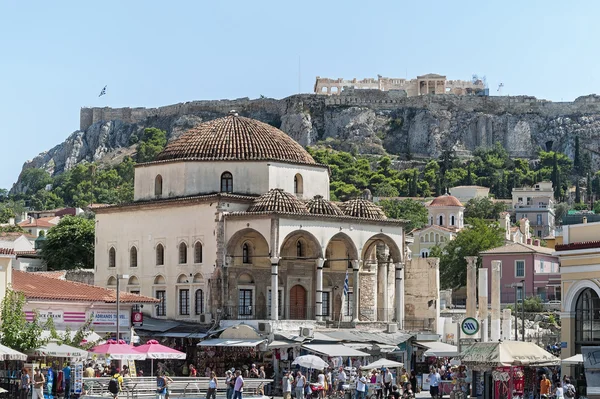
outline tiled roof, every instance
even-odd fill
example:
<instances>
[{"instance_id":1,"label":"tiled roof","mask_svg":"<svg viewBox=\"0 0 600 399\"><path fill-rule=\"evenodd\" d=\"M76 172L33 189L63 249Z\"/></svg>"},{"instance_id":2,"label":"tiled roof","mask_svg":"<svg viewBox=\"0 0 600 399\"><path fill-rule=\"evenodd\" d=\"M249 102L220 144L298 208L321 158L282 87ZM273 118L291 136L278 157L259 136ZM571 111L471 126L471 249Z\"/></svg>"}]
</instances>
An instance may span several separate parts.
<instances>
[{"instance_id":1,"label":"tiled roof","mask_svg":"<svg viewBox=\"0 0 600 399\"><path fill-rule=\"evenodd\" d=\"M450 228L443 226L437 225L433 224L435 225L427 225L421 228L413 230L414 231L422 232L423 231L430 229L444 231L446 232L457 233L459 229L455 227L456 228Z\"/></svg>"},{"instance_id":2,"label":"tiled roof","mask_svg":"<svg viewBox=\"0 0 600 399\"><path fill-rule=\"evenodd\" d=\"M463 206L459 200L455 197L451 195L446 194L435 198L429 205L431 207L449 207L447 206L461 207Z\"/></svg>"},{"instance_id":3,"label":"tiled roof","mask_svg":"<svg viewBox=\"0 0 600 399\"><path fill-rule=\"evenodd\" d=\"M11 248L0 248L0 255L14 255L15 253L13 249Z\"/></svg>"},{"instance_id":4,"label":"tiled roof","mask_svg":"<svg viewBox=\"0 0 600 399\"><path fill-rule=\"evenodd\" d=\"M299 200L296 196L281 189L272 189L266 193L255 199L252 205L248 208L247 212L279 212L302 213L308 213L308 212L303 202Z\"/></svg>"},{"instance_id":5,"label":"tiled roof","mask_svg":"<svg viewBox=\"0 0 600 399\"><path fill-rule=\"evenodd\" d=\"M31 227L35 227L50 228L55 226L58 224L58 220L56 216L50 217L44 217L36 219L31 220L26 220L17 224L23 228Z\"/></svg>"},{"instance_id":6,"label":"tiled roof","mask_svg":"<svg viewBox=\"0 0 600 399\"><path fill-rule=\"evenodd\" d=\"M325 199L320 195L316 195L310 200L306 204L306 208L310 214L329 215L336 215L340 216L344 214L340 208L334 203Z\"/></svg>"},{"instance_id":7,"label":"tiled roof","mask_svg":"<svg viewBox=\"0 0 600 399\"><path fill-rule=\"evenodd\" d=\"M378 219L383 220L387 218L382 208L367 200L361 198L357 199L350 200L344 203L342 211L348 216L365 218L370 219Z\"/></svg>"},{"instance_id":8,"label":"tiled roof","mask_svg":"<svg viewBox=\"0 0 600 399\"><path fill-rule=\"evenodd\" d=\"M24 251L15 251L15 254L18 255L36 255L37 253L37 251L35 250L28 250Z\"/></svg>"},{"instance_id":9,"label":"tiled roof","mask_svg":"<svg viewBox=\"0 0 600 399\"><path fill-rule=\"evenodd\" d=\"M538 253L548 255L553 255L554 249L545 247L519 243L512 243L507 245L480 252L480 255L497 254L502 254L525 253Z\"/></svg>"},{"instance_id":10,"label":"tiled roof","mask_svg":"<svg viewBox=\"0 0 600 399\"><path fill-rule=\"evenodd\" d=\"M27 238L36 238L36 236L29 234L18 232L0 232L0 241L14 241L22 236L24 236Z\"/></svg>"},{"instance_id":11,"label":"tiled roof","mask_svg":"<svg viewBox=\"0 0 600 399\"><path fill-rule=\"evenodd\" d=\"M64 301L74 301L116 303L116 291L111 289L70 281L62 280L36 273L31 273L13 270L12 288L18 292L22 292L27 299L42 299ZM120 301L124 303L155 303L159 300L150 297L133 294L126 292L120 292Z\"/></svg>"},{"instance_id":12,"label":"tiled roof","mask_svg":"<svg viewBox=\"0 0 600 399\"><path fill-rule=\"evenodd\" d=\"M282 131L265 123L252 119L238 116L233 110L228 116L203 123L189 130L180 137L169 143L166 147L157 157L157 161L172 160L202 160L206 161L217 160L268 160L307 164L316 164L314 160L303 147Z\"/></svg>"},{"instance_id":13,"label":"tiled roof","mask_svg":"<svg viewBox=\"0 0 600 399\"><path fill-rule=\"evenodd\" d=\"M588 241L586 242L575 242L573 243L556 245L555 248L556 251L566 251L570 250L589 249L600 248L600 241Z\"/></svg>"}]
</instances>

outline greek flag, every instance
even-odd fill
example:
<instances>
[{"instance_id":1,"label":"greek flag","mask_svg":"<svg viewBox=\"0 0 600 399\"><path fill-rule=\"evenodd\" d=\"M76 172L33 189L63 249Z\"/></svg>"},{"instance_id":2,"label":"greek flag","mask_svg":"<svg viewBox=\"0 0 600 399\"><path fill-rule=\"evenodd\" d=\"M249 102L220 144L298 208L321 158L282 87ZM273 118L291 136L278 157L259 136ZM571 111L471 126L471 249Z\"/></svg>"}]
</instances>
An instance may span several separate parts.
<instances>
[{"instance_id":1,"label":"greek flag","mask_svg":"<svg viewBox=\"0 0 600 399\"><path fill-rule=\"evenodd\" d=\"M348 271L346 271L346 274L344 282L344 296L347 296L349 291L349 284L348 275Z\"/></svg>"},{"instance_id":2,"label":"greek flag","mask_svg":"<svg viewBox=\"0 0 600 399\"><path fill-rule=\"evenodd\" d=\"M99 95L99 97L104 96L102 95L106 95L106 90L107 86L104 86L104 87L101 91Z\"/></svg>"}]
</instances>

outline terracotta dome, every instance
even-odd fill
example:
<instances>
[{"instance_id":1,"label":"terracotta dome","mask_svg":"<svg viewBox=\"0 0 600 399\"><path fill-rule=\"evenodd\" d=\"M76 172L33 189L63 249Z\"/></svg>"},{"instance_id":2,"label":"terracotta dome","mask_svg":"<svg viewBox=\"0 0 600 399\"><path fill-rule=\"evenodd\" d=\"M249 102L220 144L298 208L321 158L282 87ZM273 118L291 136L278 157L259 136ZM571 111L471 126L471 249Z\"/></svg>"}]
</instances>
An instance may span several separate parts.
<instances>
[{"instance_id":1,"label":"terracotta dome","mask_svg":"<svg viewBox=\"0 0 600 399\"><path fill-rule=\"evenodd\" d=\"M459 200L455 197L451 195L446 194L435 198L429 205L431 207L463 207L463 206Z\"/></svg>"},{"instance_id":2,"label":"terracotta dome","mask_svg":"<svg viewBox=\"0 0 600 399\"><path fill-rule=\"evenodd\" d=\"M308 213L304 203L297 198L293 194L286 192L281 189L271 189L270 191L254 200L253 204L248 208L247 212L274 212L297 213Z\"/></svg>"},{"instance_id":3,"label":"terracotta dome","mask_svg":"<svg viewBox=\"0 0 600 399\"><path fill-rule=\"evenodd\" d=\"M343 204L343 210L344 214L348 216L382 220L387 218L384 212L380 207L369 201L361 198L348 201Z\"/></svg>"},{"instance_id":4,"label":"terracotta dome","mask_svg":"<svg viewBox=\"0 0 600 399\"><path fill-rule=\"evenodd\" d=\"M308 212L312 214L326 215L343 216L344 214L340 208L332 202L325 199L320 195L316 195L313 199L309 200L306 205Z\"/></svg>"},{"instance_id":5,"label":"terracotta dome","mask_svg":"<svg viewBox=\"0 0 600 399\"><path fill-rule=\"evenodd\" d=\"M315 164L314 160L304 148L281 130L262 122L252 119L240 116L232 110L228 116L212 120L201 124L187 131L180 137L174 140L157 156L157 160L200 160L204 161L219 160L267 160L306 164Z\"/></svg>"}]
</instances>

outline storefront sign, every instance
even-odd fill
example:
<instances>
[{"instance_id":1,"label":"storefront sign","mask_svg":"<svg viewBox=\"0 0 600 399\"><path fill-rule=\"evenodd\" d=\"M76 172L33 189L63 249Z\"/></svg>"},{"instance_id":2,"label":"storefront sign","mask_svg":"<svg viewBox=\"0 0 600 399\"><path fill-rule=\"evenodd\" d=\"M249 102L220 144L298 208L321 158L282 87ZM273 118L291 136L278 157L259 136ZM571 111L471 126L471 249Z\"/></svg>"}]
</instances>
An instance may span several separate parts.
<instances>
[{"instance_id":1,"label":"storefront sign","mask_svg":"<svg viewBox=\"0 0 600 399\"><path fill-rule=\"evenodd\" d=\"M116 326L116 321L117 317L116 312L106 311L95 311L91 312L92 324L95 326ZM129 320L129 315L125 312L121 312L119 315L119 325L122 327L127 327L130 325Z\"/></svg>"},{"instance_id":2,"label":"storefront sign","mask_svg":"<svg viewBox=\"0 0 600 399\"><path fill-rule=\"evenodd\" d=\"M143 313L141 312L133 312L132 315L132 322L134 327L141 327L143 324Z\"/></svg>"},{"instance_id":3,"label":"storefront sign","mask_svg":"<svg viewBox=\"0 0 600 399\"><path fill-rule=\"evenodd\" d=\"M87 321L86 312L78 312L58 310L49 310L38 310L38 319L41 323L45 323L48 319L52 318L55 324L72 323L84 323ZM25 311L26 320L29 322L33 321L35 317L35 311Z\"/></svg>"},{"instance_id":4,"label":"storefront sign","mask_svg":"<svg viewBox=\"0 0 600 399\"><path fill-rule=\"evenodd\" d=\"M479 323L476 319L471 317L467 317L462 321L461 325L461 329L463 333L470 336L471 335L475 335L479 330Z\"/></svg>"}]
</instances>

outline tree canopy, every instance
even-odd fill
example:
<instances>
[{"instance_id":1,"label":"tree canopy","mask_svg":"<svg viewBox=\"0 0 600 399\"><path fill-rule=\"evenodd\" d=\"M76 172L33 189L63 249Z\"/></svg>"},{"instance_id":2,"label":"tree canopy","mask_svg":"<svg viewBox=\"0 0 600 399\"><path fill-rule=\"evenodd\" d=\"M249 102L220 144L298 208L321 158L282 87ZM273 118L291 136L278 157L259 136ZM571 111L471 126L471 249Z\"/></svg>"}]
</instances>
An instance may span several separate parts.
<instances>
[{"instance_id":1,"label":"tree canopy","mask_svg":"<svg viewBox=\"0 0 600 399\"><path fill-rule=\"evenodd\" d=\"M486 197L477 197L468 201L465 205L465 210L464 215L466 219L471 218L498 220L500 213L504 212L506 208L505 204L501 202L493 202L490 198Z\"/></svg>"},{"instance_id":2,"label":"tree canopy","mask_svg":"<svg viewBox=\"0 0 600 399\"><path fill-rule=\"evenodd\" d=\"M42 257L46 263L49 270L65 270L79 268L94 268L94 239L95 235L94 228L94 220L84 218L77 216L66 216L60 220L59 224L49 230L43 245L41 253Z\"/></svg>"},{"instance_id":3,"label":"tree canopy","mask_svg":"<svg viewBox=\"0 0 600 399\"><path fill-rule=\"evenodd\" d=\"M407 232L420 228L427 224L427 220L428 212L424 205L421 203L412 199L404 199L402 200L383 200L378 204L381 206L388 217L396 219L405 219L410 222L405 226Z\"/></svg>"},{"instance_id":4,"label":"tree canopy","mask_svg":"<svg viewBox=\"0 0 600 399\"><path fill-rule=\"evenodd\" d=\"M21 293L8 289L2 303L0 331L0 342L4 345L21 352L24 352L38 348L48 341L41 338L44 327L38 320L37 315L32 322L27 322L23 308L26 301L25 296Z\"/></svg>"}]
</instances>

